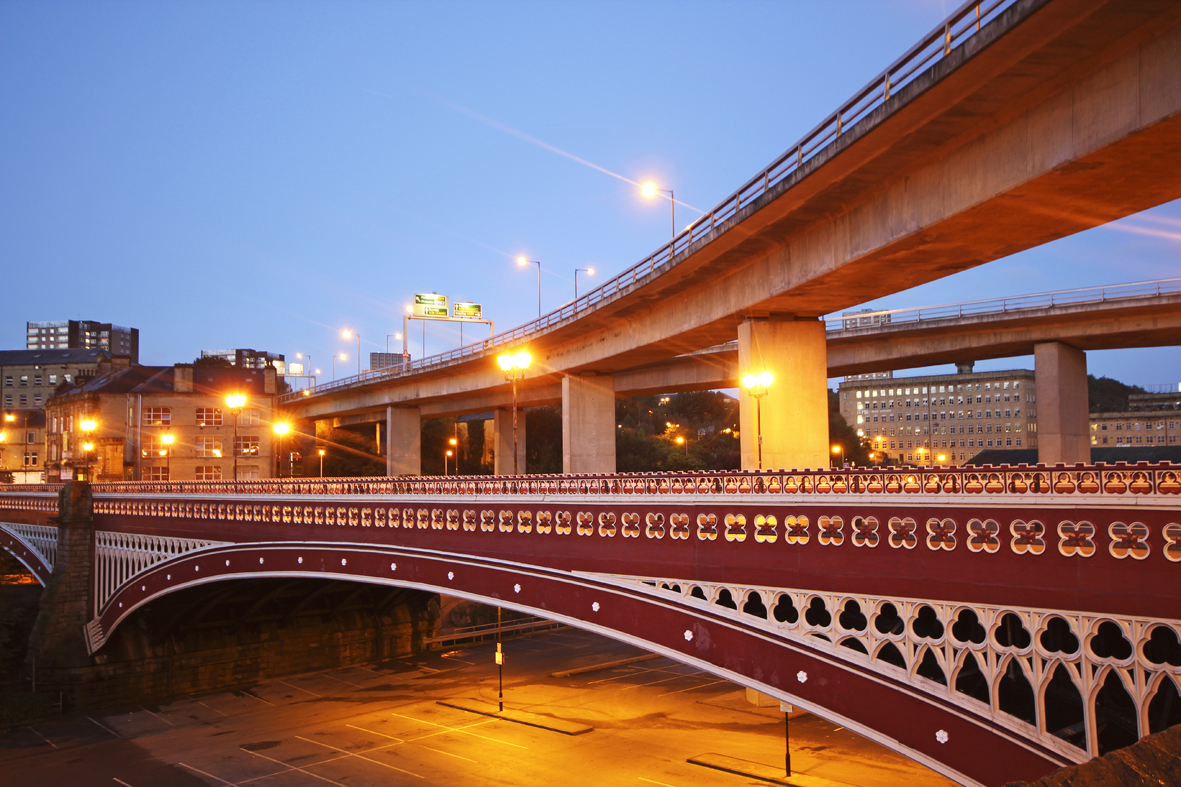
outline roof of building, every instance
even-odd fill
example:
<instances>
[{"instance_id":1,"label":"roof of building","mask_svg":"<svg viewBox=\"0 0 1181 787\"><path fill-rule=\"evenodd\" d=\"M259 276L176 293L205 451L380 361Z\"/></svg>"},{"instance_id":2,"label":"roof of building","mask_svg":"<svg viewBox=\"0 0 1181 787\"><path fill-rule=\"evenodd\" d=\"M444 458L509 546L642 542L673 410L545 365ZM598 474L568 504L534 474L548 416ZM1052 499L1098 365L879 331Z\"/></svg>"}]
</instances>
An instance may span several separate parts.
<instances>
[{"instance_id":1,"label":"roof of building","mask_svg":"<svg viewBox=\"0 0 1181 787\"><path fill-rule=\"evenodd\" d=\"M55 396L67 396L82 393L115 394L129 394L173 393L175 389L176 366L132 366L99 376L82 379L70 386L59 390ZM193 376L193 393L211 395L224 395L228 391L264 395L265 370L234 367L191 367Z\"/></svg>"},{"instance_id":2,"label":"roof of building","mask_svg":"<svg viewBox=\"0 0 1181 787\"><path fill-rule=\"evenodd\" d=\"M1115 464L1122 462L1130 464L1141 462L1157 463L1162 462L1181 463L1181 447L1155 446L1098 447L1092 446L1091 451L1091 463ZM970 466L1038 464L1038 448L1028 449L994 449L981 451L963 464Z\"/></svg>"},{"instance_id":3,"label":"roof of building","mask_svg":"<svg viewBox=\"0 0 1181 787\"><path fill-rule=\"evenodd\" d=\"M51 364L84 363L96 363L101 359L109 360L112 356L107 350L92 349L32 349L0 351L0 366L27 366Z\"/></svg>"}]
</instances>

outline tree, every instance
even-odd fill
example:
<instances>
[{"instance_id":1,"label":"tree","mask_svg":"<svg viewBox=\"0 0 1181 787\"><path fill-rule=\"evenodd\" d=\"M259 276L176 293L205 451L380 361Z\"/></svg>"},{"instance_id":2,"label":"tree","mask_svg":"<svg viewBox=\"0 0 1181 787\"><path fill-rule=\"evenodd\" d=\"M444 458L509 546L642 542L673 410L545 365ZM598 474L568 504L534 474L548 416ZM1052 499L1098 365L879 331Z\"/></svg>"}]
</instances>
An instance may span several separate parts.
<instances>
[{"instance_id":1,"label":"tree","mask_svg":"<svg viewBox=\"0 0 1181 787\"><path fill-rule=\"evenodd\" d=\"M1124 384L1111 378L1088 375L1088 387L1089 411L1093 413L1100 412L1122 412L1128 409L1129 395L1135 393L1147 393L1142 387Z\"/></svg>"},{"instance_id":2,"label":"tree","mask_svg":"<svg viewBox=\"0 0 1181 787\"><path fill-rule=\"evenodd\" d=\"M192 362L192 366L196 367L215 368L231 368L235 365L225 358L218 356L202 356L197 358Z\"/></svg>"},{"instance_id":3,"label":"tree","mask_svg":"<svg viewBox=\"0 0 1181 787\"><path fill-rule=\"evenodd\" d=\"M386 472L385 458L377 453L374 438L343 428L334 428L329 431L327 440L319 439L319 447L326 451L323 464L325 477L363 477L384 476ZM305 477L315 477L319 475L320 457L316 449L303 453L303 473Z\"/></svg>"}]
</instances>

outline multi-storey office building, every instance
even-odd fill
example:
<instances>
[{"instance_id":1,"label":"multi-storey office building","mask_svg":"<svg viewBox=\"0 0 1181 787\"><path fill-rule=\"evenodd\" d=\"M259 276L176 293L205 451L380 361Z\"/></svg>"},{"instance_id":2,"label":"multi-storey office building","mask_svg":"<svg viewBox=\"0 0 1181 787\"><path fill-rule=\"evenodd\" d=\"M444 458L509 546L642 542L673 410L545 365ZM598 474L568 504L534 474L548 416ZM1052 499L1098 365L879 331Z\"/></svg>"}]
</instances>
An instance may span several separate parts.
<instances>
[{"instance_id":1,"label":"multi-storey office building","mask_svg":"<svg viewBox=\"0 0 1181 787\"><path fill-rule=\"evenodd\" d=\"M1144 446L1178 446L1181 432L1181 392L1135 394L1129 395L1128 410L1119 412L1092 413L1090 417L1091 445L1100 447L1134 448Z\"/></svg>"},{"instance_id":2,"label":"multi-storey office building","mask_svg":"<svg viewBox=\"0 0 1181 787\"><path fill-rule=\"evenodd\" d=\"M965 366L956 374L884 379L861 379L843 382L838 389L840 412L872 446L872 450L908 464L953 466L962 464L978 452L990 448L1037 448L1034 372L1029 370L972 372Z\"/></svg>"},{"instance_id":3,"label":"multi-storey office building","mask_svg":"<svg viewBox=\"0 0 1181 787\"><path fill-rule=\"evenodd\" d=\"M171 367L132 367L87 380L61 391L48 404L46 445L48 479L60 478L64 467L91 466L96 481L229 480L238 479L273 478L279 437L272 428L276 404L276 369L208 368L182 364ZM226 401L229 395L244 395L246 403L235 412ZM85 422L95 423L92 433L82 429Z\"/></svg>"},{"instance_id":4,"label":"multi-storey office building","mask_svg":"<svg viewBox=\"0 0 1181 787\"><path fill-rule=\"evenodd\" d=\"M37 408L26 408L3 412L0 422L0 481L20 483L40 483L44 481L44 455L45 411Z\"/></svg>"},{"instance_id":5,"label":"multi-storey office building","mask_svg":"<svg viewBox=\"0 0 1181 787\"><path fill-rule=\"evenodd\" d=\"M104 351L113 356L127 356L133 364L139 363L139 329L87 320L69 320L65 321L27 322L27 350L96 349Z\"/></svg>"},{"instance_id":6,"label":"multi-storey office building","mask_svg":"<svg viewBox=\"0 0 1181 787\"><path fill-rule=\"evenodd\" d=\"M200 353L202 358L220 358L228 361L231 365L242 368L261 369L272 366L276 369L279 375L285 375L285 356L282 354L243 348L237 349L213 350L204 350Z\"/></svg>"}]
</instances>

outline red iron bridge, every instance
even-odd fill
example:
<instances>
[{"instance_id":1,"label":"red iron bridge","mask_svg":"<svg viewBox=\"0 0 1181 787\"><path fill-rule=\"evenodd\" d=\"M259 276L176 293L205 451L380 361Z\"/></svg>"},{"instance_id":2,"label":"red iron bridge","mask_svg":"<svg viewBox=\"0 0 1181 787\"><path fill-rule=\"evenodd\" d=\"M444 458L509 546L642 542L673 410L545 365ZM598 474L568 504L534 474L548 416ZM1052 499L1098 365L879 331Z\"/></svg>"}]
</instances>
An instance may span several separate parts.
<instances>
[{"instance_id":1,"label":"red iron bridge","mask_svg":"<svg viewBox=\"0 0 1181 787\"><path fill-rule=\"evenodd\" d=\"M94 609L85 637L93 654L138 608L166 594L229 580L276 577L316 577L421 589L485 602L584 628L667 656L827 717L965 784L999 784L1086 760L1181 721L1181 465L1121 465L473 477L96 484L94 488ZM0 543L45 584L54 568L58 487L38 486L0 491Z\"/></svg>"}]
</instances>

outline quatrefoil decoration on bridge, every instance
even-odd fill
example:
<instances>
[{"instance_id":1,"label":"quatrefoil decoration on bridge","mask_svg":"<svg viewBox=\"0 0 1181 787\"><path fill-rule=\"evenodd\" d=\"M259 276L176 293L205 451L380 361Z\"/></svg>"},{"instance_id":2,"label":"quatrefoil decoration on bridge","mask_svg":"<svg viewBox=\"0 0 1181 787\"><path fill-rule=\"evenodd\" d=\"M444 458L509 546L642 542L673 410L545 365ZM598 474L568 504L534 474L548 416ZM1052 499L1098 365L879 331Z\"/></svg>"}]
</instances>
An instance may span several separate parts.
<instances>
[{"instance_id":1,"label":"quatrefoil decoration on bridge","mask_svg":"<svg viewBox=\"0 0 1181 787\"><path fill-rule=\"evenodd\" d=\"M716 514L703 514L697 515L698 536L699 540L708 541L716 540L718 534L717 529L718 520Z\"/></svg>"},{"instance_id":2,"label":"quatrefoil decoration on bridge","mask_svg":"<svg viewBox=\"0 0 1181 787\"><path fill-rule=\"evenodd\" d=\"M669 519L671 528L670 535L675 540L679 539L682 540L688 539L690 534L690 519L688 514L680 513L673 513Z\"/></svg>"},{"instance_id":3,"label":"quatrefoil decoration on bridge","mask_svg":"<svg viewBox=\"0 0 1181 787\"><path fill-rule=\"evenodd\" d=\"M622 526L621 531L623 538L638 538L640 534L640 518L638 513L630 512L626 512L621 515L621 520Z\"/></svg>"},{"instance_id":4,"label":"quatrefoil decoration on bridge","mask_svg":"<svg viewBox=\"0 0 1181 787\"><path fill-rule=\"evenodd\" d=\"M1012 535L1011 548L1015 554L1023 554L1040 555L1045 551L1045 525L1039 521L1035 520L1027 522L1020 520L1015 520L1010 525L1010 531Z\"/></svg>"},{"instance_id":5,"label":"quatrefoil decoration on bridge","mask_svg":"<svg viewBox=\"0 0 1181 787\"><path fill-rule=\"evenodd\" d=\"M909 517L904 518L893 517L888 521L889 533L888 541L891 547L896 549L900 548L913 549L917 544L917 537L915 533L917 526L915 520Z\"/></svg>"},{"instance_id":6,"label":"quatrefoil decoration on bridge","mask_svg":"<svg viewBox=\"0 0 1181 787\"><path fill-rule=\"evenodd\" d=\"M1135 522L1128 524L1120 522L1113 522L1108 529L1110 538L1109 551L1112 556L1118 559L1124 559L1130 556L1136 560L1144 560L1149 556L1151 548L1147 541L1150 534L1149 528L1143 523Z\"/></svg>"},{"instance_id":7,"label":"quatrefoil decoration on bridge","mask_svg":"<svg viewBox=\"0 0 1181 787\"><path fill-rule=\"evenodd\" d=\"M956 530L956 524L954 520L949 518L939 519L932 518L927 520L926 527L927 532L926 543L928 548L934 551L953 551L958 543L954 534Z\"/></svg>"},{"instance_id":8,"label":"quatrefoil decoration on bridge","mask_svg":"<svg viewBox=\"0 0 1181 787\"><path fill-rule=\"evenodd\" d=\"M1084 521L1076 522L1064 521L1059 523L1057 531L1060 538L1058 547L1060 554L1068 557L1077 556L1086 558L1092 556L1096 549L1094 541L1095 527L1089 522Z\"/></svg>"}]
</instances>

